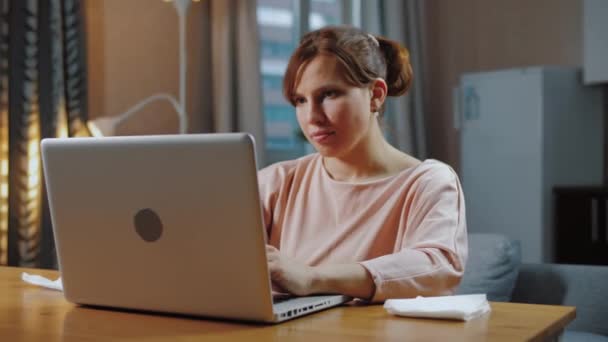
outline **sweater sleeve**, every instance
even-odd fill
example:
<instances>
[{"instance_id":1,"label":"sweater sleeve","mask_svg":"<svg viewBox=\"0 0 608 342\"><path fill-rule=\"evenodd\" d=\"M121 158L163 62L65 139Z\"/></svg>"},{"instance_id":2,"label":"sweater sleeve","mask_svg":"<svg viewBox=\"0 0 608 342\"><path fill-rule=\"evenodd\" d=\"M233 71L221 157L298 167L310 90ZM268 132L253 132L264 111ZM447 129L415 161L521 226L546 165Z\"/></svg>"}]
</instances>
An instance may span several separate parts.
<instances>
[{"instance_id":1,"label":"sweater sleeve","mask_svg":"<svg viewBox=\"0 0 608 342\"><path fill-rule=\"evenodd\" d=\"M452 169L445 165L442 167L433 169L421 176L411 199L404 209L406 227L398 227L405 230L401 240L396 243L402 247L397 252L361 262L371 275L376 287L371 302L381 302L390 298L404 298L422 296L451 295L459 283L464 271L464 267L468 253L464 198L458 178Z\"/></svg>"},{"instance_id":2,"label":"sweater sleeve","mask_svg":"<svg viewBox=\"0 0 608 342\"><path fill-rule=\"evenodd\" d=\"M284 162L276 163L258 171L258 181L264 224L268 236L270 236L272 228L275 223L275 213L278 201L281 196L286 196L285 192L288 191L289 187L296 165L296 161L286 161Z\"/></svg>"}]
</instances>

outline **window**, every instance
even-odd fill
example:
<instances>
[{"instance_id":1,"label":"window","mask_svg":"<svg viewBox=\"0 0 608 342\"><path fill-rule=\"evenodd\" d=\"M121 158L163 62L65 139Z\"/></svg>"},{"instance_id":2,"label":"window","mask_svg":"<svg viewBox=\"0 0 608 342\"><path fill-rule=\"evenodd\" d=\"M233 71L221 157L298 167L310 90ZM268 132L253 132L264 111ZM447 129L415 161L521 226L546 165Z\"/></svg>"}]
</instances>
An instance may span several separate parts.
<instances>
[{"instance_id":1,"label":"window","mask_svg":"<svg viewBox=\"0 0 608 342\"><path fill-rule=\"evenodd\" d=\"M315 30L328 25L336 25L344 23L342 12L343 7L341 1L337 0L311 0L310 9L311 7L311 12L309 16L309 26L310 30Z\"/></svg>"},{"instance_id":2,"label":"window","mask_svg":"<svg viewBox=\"0 0 608 342\"><path fill-rule=\"evenodd\" d=\"M329 25L336 25L348 22L360 22L352 20L350 15L345 17L345 13L350 13L346 8L353 8L352 0L258 0L257 14L261 44L260 48L264 114L266 137L266 163L270 164L278 161L296 158L305 154L310 150L307 143L301 136L294 109L282 96L282 82L288 60L298 43L302 33Z\"/></svg>"}]
</instances>

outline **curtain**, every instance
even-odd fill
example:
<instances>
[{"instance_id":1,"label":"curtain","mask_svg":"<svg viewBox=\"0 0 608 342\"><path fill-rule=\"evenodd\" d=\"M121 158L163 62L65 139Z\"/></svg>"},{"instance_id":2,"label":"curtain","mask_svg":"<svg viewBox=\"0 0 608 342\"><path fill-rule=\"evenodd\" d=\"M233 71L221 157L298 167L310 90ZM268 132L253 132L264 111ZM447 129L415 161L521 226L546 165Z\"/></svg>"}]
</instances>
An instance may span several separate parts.
<instances>
[{"instance_id":1,"label":"curtain","mask_svg":"<svg viewBox=\"0 0 608 342\"><path fill-rule=\"evenodd\" d=\"M259 46L259 39L256 15L256 1L242 0L208 0L203 2L204 20L203 31L203 41L204 51L201 61L203 65L202 69L207 71L203 76L201 91L204 100L201 104L202 124L203 131L216 132L244 131L253 135L256 141L257 165L264 165L265 145L262 103Z\"/></svg>"},{"instance_id":2,"label":"curtain","mask_svg":"<svg viewBox=\"0 0 608 342\"><path fill-rule=\"evenodd\" d=\"M85 123L87 115L85 70L80 0L0 0L0 256L0 265L52 268L56 267L56 258L49 210L45 192L39 148L41 139L48 137L87 135Z\"/></svg>"},{"instance_id":3,"label":"curtain","mask_svg":"<svg viewBox=\"0 0 608 342\"><path fill-rule=\"evenodd\" d=\"M388 98L384 121L385 132L390 142L401 150L421 159L427 158L427 152L426 129L424 112L425 108L425 95L424 91L426 79L425 75L424 38L424 0L367 0L362 2L362 28L371 33L381 35L399 42L409 50L414 75L412 86L406 95L396 98Z\"/></svg>"}]
</instances>

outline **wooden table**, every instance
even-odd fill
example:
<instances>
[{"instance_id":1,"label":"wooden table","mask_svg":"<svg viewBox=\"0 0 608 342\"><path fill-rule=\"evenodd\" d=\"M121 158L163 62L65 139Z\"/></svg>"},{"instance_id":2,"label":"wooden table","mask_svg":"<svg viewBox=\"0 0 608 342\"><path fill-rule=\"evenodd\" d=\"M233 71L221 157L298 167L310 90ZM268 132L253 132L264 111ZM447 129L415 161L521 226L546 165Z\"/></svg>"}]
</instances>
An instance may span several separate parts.
<instances>
[{"instance_id":1,"label":"wooden table","mask_svg":"<svg viewBox=\"0 0 608 342\"><path fill-rule=\"evenodd\" d=\"M54 279L58 276L58 272L17 268L0 267L0 341L81 341L118 340L141 341L191 341L204 339L227 341L263 341L283 339L299 341L337 341L384 340L415 341L516 341L552 339L558 336L564 327L575 318L575 307L504 303L491 303L492 312L482 317L466 322L406 318L389 315L380 305L338 307L276 325L249 324L107 310L76 306L66 301L61 292L41 288L24 283L20 277L22 271L38 274Z\"/></svg>"}]
</instances>

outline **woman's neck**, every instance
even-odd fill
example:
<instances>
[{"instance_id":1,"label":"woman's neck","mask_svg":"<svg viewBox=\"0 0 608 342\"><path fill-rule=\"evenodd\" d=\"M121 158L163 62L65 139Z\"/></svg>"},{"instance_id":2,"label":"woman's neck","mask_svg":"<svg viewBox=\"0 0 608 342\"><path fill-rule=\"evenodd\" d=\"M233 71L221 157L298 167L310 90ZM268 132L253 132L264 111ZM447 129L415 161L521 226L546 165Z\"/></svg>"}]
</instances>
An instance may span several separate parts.
<instances>
[{"instance_id":1,"label":"woman's neck","mask_svg":"<svg viewBox=\"0 0 608 342\"><path fill-rule=\"evenodd\" d=\"M346 154L338 157L324 157L323 161L325 169L334 180L341 181L358 181L369 180L387 177L413 165L420 162L415 159L396 149L385 140L379 127L375 125L367 138Z\"/></svg>"}]
</instances>

